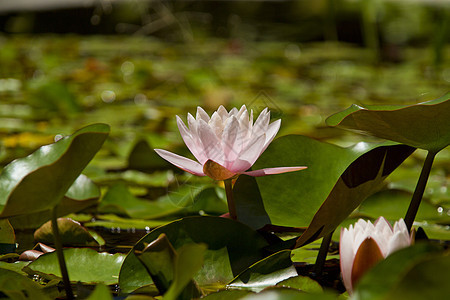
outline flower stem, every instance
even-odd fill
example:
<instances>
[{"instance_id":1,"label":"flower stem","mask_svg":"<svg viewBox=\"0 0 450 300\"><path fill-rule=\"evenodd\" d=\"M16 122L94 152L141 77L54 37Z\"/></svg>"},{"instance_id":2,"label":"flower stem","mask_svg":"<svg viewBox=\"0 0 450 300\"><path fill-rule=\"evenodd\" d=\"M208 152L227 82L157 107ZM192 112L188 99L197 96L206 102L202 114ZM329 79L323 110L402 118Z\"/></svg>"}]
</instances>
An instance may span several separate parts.
<instances>
[{"instance_id":1,"label":"flower stem","mask_svg":"<svg viewBox=\"0 0 450 300\"><path fill-rule=\"evenodd\" d=\"M429 151L425 160L420 176L418 181L407 212L404 220L409 232L411 229L414 221L420 205L423 195L428 179L436 152Z\"/></svg>"},{"instance_id":2,"label":"flower stem","mask_svg":"<svg viewBox=\"0 0 450 300\"><path fill-rule=\"evenodd\" d=\"M316 260L313 271L316 278L322 276L324 266L328 252L329 247L332 237L334 231L332 231L332 232L323 237L323 239Z\"/></svg>"},{"instance_id":3,"label":"flower stem","mask_svg":"<svg viewBox=\"0 0 450 300\"><path fill-rule=\"evenodd\" d=\"M70 300L74 299L74 297L67 270L63 252L62 242L59 233L57 221L57 207L55 206L52 210L52 231L53 231L55 247L61 272L66 293L66 298Z\"/></svg>"},{"instance_id":4,"label":"flower stem","mask_svg":"<svg viewBox=\"0 0 450 300\"><path fill-rule=\"evenodd\" d=\"M237 218L235 203L234 204L232 189L232 179L226 179L225 181L224 179L225 189L226 193L227 201L229 212L231 219L236 220Z\"/></svg>"}]
</instances>

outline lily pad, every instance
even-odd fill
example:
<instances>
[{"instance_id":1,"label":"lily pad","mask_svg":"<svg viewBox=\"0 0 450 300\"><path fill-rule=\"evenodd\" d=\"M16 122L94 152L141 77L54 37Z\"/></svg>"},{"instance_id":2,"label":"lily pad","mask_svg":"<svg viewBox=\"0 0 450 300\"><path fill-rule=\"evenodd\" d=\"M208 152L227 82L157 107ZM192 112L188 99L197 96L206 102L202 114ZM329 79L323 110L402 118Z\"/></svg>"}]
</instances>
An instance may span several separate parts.
<instances>
[{"instance_id":1,"label":"lily pad","mask_svg":"<svg viewBox=\"0 0 450 300\"><path fill-rule=\"evenodd\" d=\"M94 238L87 229L83 227L80 223L73 220L69 218L57 218L58 229L60 234L61 241L63 245L72 246L78 245L79 246L94 246L99 245ZM46 244L51 244L54 242L54 238L51 221L49 221L43 225L35 231L34 236L35 241L40 242Z\"/></svg>"},{"instance_id":2,"label":"lily pad","mask_svg":"<svg viewBox=\"0 0 450 300\"><path fill-rule=\"evenodd\" d=\"M201 268L203 264L204 256L207 247L203 244L188 244L181 247L177 252L174 263L174 276L172 284L166 294L164 295L163 299L169 300L181 298L188 299L197 298L202 295L195 281L192 280L195 275Z\"/></svg>"},{"instance_id":3,"label":"lily pad","mask_svg":"<svg viewBox=\"0 0 450 300\"><path fill-rule=\"evenodd\" d=\"M382 216L389 220L397 220L404 217L404 215L407 210L411 200L412 193L400 190L384 190L373 195L363 201L358 209L358 213L371 218L375 219ZM446 216L439 215L437 208L425 201L422 202L415 220L418 221L431 221L441 219Z\"/></svg>"},{"instance_id":4,"label":"lily pad","mask_svg":"<svg viewBox=\"0 0 450 300\"><path fill-rule=\"evenodd\" d=\"M45 294L42 286L30 279L12 270L2 269L0 273L0 293L3 293L11 299L26 299L47 300L52 299Z\"/></svg>"},{"instance_id":5,"label":"lily pad","mask_svg":"<svg viewBox=\"0 0 450 300\"><path fill-rule=\"evenodd\" d=\"M179 189L157 199L153 201L138 198L131 193L125 185L119 184L111 187L105 195L102 200L99 207L99 212L104 213L114 213L140 219L153 219L160 218L172 215L183 215L201 212L216 214L223 214L227 209L226 203L219 197L215 187L204 185L195 186L187 185L182 185Z\"/></svg>"},{"instance_id":6,"label":"lily pad","mask_svg":"<svg viewBox=\"0 0 450 300\"><path fill-rule=\"evenodd\" d=\"M206 217L188 217L168 224L152 231L138 242L127 256L121 269L119 283L123 292L128 293L133 291L142 286L152 283L150 276L136 257L133 251L145 249L145 245L157 239L160 234L165 233L176 251L184 245L192 243L202 243L207 245L208 249L205 253L203 266L194 279L201 287L210 286L223 287L239 274L251 265L265 257L264 248L269 244L261 235L241 223L225 218L204 216Z\"/></svg>"},{"instance_id":7,"label":"lily pad","mask_svg":"<svg viewBox=\"0 0 450 300\"><path fill-rule=\"evenodd\" d=\"M110 291L106 285L101 283L96 286L94 291L91 293L87 299L88 300L112 300L113 298Z\"/></svg>"},{"instance_id":8,"label":"lily pad","mask_svg":"<svg viewBox=\"0 0 450 300\"><path fill-rule=\"evenodd\" d=\"M85 167L91 160L103 144L109 133L109 126L104 124L95 124L80 129L72 135L63 138L55 143L41 147L29 156L13 161L5 167L0 175L0 218L36 213L52 209L60 203L66 193Z\"/></svg>"},{"instance_id":9,"label":"lily pad","mask_svg":"<svg viewBox=\"0 0 450 300\"><path fill-rule=\"evenodd\" d=\"M10 223L7 219L0 219L0 253L2 253L1 250L1 245L4 244L14 244L15 242L15 235L14 230Z\"/></svg>"},{"instance_id":10,"label":"lily pad","mask_svg":"<svg viewBox=\"0 0 450 300\"><path fill-rule=\"evenodd\" d=\"M331 126L336 126L360 132L382 138L406 144L416 148L425 149L436 153L450 144L450 93L447 94L437 99L413 105L405 106L371 106L363 107L355 104L343 111L329 117L325 122Z\"/></svg>"},{"instance_id":11,"label":"lily pad","mask_svg":"<svg viewBox=\"0 0 450 300\"><path fill-rule=\"evenodd\" d=\"M101 282L108 285L117 283L120 268L126 255L120 254L98 253L97 251L87 248L70 248L63 251L66 262L70 280L75 283L79 281L86 284L95 284ZM48 280L61 278L61 274L56 252L43 254L36 260L25 267L24 271L31 275L37 274Z\"/></svg>"},{"instance_id":12,"label":"lily pad","mask_svg":"<svg viewBox=\"0 0 450 300\"><path fill-rule=\"evenodd\" d=\"M267 257L251 266L242 273L227 286L231 288L247 289L255 292L259 292L265 288L275 285L280 282L289 278L297 276L298 274L292 263L290 256L292 251L284 250Z\"/></svg>"},{"instance_id":13,"label":"lily pad","mask_svg":"<svg viewBox=\"0 0 450 300\"><path fill-rule=\"evenodd\" d=\"M80 174L64 196L64 197L57 206L57 216L60 217L65 216L70 213L74 213L80 211L96 204L100 196L100 190L97 185L92 182L87 176ZM9 218L14 228L19 229L35 228L39 227L44 223L51 218L51 211L48 210L42 211L31 214L17 216Z\"/></svg>"},{"instance_id":14,"label":"lily pad","mask_svg":"<svg viewBox=\"0 0 450 300\"><path fill-rule=\"evenodd\" d=\"M295 276L282 281L278 283L277 282L277 286L284 287L286 287L298 289L304 291L308 293L314 293L318 294L323 293L323 289L321 285L316 281L310 278L311 277L301 276Z\"/></svg>"},{"instance_id":15,"label":"lily pad","mask_svg":"<svg viewBox=\"0 0 450 300\"><path fill-rule=\"evenodd\" d=\"M272 143L255 164L256 169L275 166L286 166L305 165L309 167L305 171L255 178L240 176L234 187L234 193L237 211L238 219L254 228L260 228L267 224L290 227L309 227L296 244L299 246L313 241L332 231L368 196L376 191L384 179L407 157L414 151L412 147L390 143L386 144L373 144L359 143L349 148L344 148L321 142L303 136L292 135L279 138Z\"/></svg>"}]
</instances>

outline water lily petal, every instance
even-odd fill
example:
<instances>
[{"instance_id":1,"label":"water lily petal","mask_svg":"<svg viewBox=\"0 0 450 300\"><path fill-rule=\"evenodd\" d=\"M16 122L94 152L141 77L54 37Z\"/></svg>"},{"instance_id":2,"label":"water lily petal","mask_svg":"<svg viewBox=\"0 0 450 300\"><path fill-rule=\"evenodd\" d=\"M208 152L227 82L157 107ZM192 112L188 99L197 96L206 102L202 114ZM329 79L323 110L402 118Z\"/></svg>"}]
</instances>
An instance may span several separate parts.
<instances>
[{"instance_id":1,"label":"water lily petal","mask_svg":"<svg viewBox=\"0 0 450 300\"><path fill-rule=\"evenodd\" d=\"M231 167L234 162L237 158L239 154L240 149L236 147L237 138L239 127L238 121L234 115L228 119L223 132L221 143L221 145L225 155L225 167L227 168Z\"/></svg>"},{"instance_id":2,"label":"water lily petal","mask_svg":"<svg viewBox=\"0 0 450 300\"><path fill-rule=\"evenodd\" d=\"M351 281L351 273L354 255L353 248L353 228L351 225L350 229L345 228L341 227L340 241L339 248L341 273L344 285L349 292L352 288Z\"/></svg>"},{"instance_id":3,"label":"water lily petal","mask_svg":"<svg viewBox=\"0 0 450 300\"><path fill-rule=\"evenodd\" d=\"M221 143L219 139L208 124L202 120L198 120L198 135L201 142L203 146L202 149L204 152L204 154L207 158L212 160L221 165L225 165L225 159L223 150L221 146Z\"/></svg>"},{"instance_id":4,"label":"water lily petal","mask_svg":"<svg viewBox=\"0 0 450 300\"><path fill-rule=\"evenodd\" d=\"M229 116L228 112L224 106L222 105L220 105L217 111L217 112L220 116L223 119L227 118Z\"/></svg>"},{"instance_id":5,"label":"water lily petal","mask_svg":"<svg viewBox=\"0 0 450 300\"><path fill-rule=\"evenodd\" d=\"M162 149L155 149L155 152L159 155L164 159L181 169L192 174L199 176L205 176L202 165L190 159L173 153Z\"/></svg>"},{"instance_id":6,"label":"water lily petal","mask_svg":"<svg viewBox=\"0 0 450 300\"><path fill-rule=\"evenodd\" d=\"M233 107L230 111L228 115L229 117L231 116L235 116L239 113L238 112L237 108Z\"/></svg>"},{"instance_id":7,"label":"water lily petal","mask_svg":"<svg viewBox=\"0 0 450 300\"><path fill-rule=\"evenodd\" d=\"M190 132L193 137L196 137L198 134L197 127L197 120L189 113L188 112L187 119L187 120Z\"/></svg>"},{"instance_id":8,"label":"water lily petal","mask_svg":"<svg viewBox=\"0 0 450 300\"><path fill-rule=\"evenodd\" d=\"M284 173L297 171L302 170L308 168L306 167L275 167L273 168L267 168L251 171L244 172L241 174L243 174L255 177L259 177L269 175L279 174Z\"/></svg>"},{"instance_id":9,"label":"water lily petal","mask_svg":"<svg viewBox=\"0 0 450 300\"><path fill-rule=\"evenodd\" d=\"M216 112L214 112L208 124L211 129L216 135L218 139L221 139L224 126L222 119L218 113Z\"/></svg>"},{"instance_id":10,"label":"water lily petal","mask_svg":"<svg viewBox=\"0 0 450 300\"><path fill-rule=\"evenodd\" d=\"M241 173L245 171L251 167L259 156L265 140L265 134L263 134L255 139L249 142L246 148L242 150L239 156L230 169L230 171L237 173Z\"/></svg>"},{"instance_id":11,"label":"water lily petal","mask_svg":"<svg viewBox=\"0 0 450 300\"><path fill-rule=\"evenodd\" d=\"M208 114L199 106L197 108L196 118L197 120L202 119L206 122L209 122L210 118Z\"/></svg>"},{"instance_id":12,"label":"water lily petal","mask_svg":"<svg viewBox=\"0 0 450 300\"><path fill-rule=\"evenodd\" d=\"M270 124L266 132L266 139L262 152L266 151L265 150L273 140L278 132L281 125L281 119L279 119Z\"/></svg>"},{"instance_id":13,"label":"water lily petal","mask_svg":"<svg viewBox=\"0 0 450 300\"><path fill-rule=\"evenodd\" d=\"M193 137L184 123L179 116L176 116L178 128L182 137L184 142L191 152L202 165L207 160L206 156L203 155L202 150L199 146L196 141Z\"/></svg>"},{"instance_id":14,"label":"water lily petal","mask_svg":"<svg viewBox=\"0 0 450 300\"><path fill-rule=\"evenodd\" d=\"M270 121L270 113L266 107L260 114L255 122L253 126L253 134L255 135L259 135L266 132Z\"/></svg>"}]
</instances>

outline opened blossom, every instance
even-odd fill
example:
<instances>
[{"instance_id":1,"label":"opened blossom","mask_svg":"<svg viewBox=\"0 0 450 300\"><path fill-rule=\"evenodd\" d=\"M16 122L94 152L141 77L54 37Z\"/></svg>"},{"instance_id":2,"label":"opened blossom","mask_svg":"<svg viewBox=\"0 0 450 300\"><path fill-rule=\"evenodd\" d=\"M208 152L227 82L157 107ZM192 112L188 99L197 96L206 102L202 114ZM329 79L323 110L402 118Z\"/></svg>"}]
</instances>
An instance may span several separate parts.
<instances>
[{"instance_id":1,"label":"opened blossom","mask_svg":"<svg viewBox=\"0 0 450 300\"><path fill-rule=\"evenodd\" d=\"M370 221L359 219L355 225L348 228L342 228L340 238L340 264L343 281L348 292L351 293L355 285L365 272L378 262L395 251L408 246L412 243L413 239L409 232L403 219L396 221L393 228L384 217L379 217L373 225Z\"/></svg>"},{"instance_id":2,"label":"opened blossom","mask_svg":"<svg viewBox=\"0 0 450 300\"><path fill-rule=\"evenodd\" d=\"M198 176L208 176L216 180L226 180L241 174L253 176L262 176L302 170L307 167L286 167L268 168L251 171L247 171L265 150L275 137L281 125L281 119L270 123L270 113L267 108L262 111L255 122L253 122L253 111L249 112L244 104L240 109L233 108L229 112L222 106L210 116L202 108L198 107L195 119L189 112L187 116L187 127L180 117L176 115L178 128L185 143L197 161L160 149L154 149L162 158L183 170Z\"/></svg>"}]
</instances>

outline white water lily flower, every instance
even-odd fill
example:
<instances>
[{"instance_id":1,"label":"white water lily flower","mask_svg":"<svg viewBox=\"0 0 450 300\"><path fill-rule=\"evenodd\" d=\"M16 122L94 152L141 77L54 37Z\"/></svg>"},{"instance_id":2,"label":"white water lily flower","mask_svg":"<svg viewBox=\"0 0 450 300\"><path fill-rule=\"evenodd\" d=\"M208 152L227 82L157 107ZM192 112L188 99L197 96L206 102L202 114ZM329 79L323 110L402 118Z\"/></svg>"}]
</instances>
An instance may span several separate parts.
<instances>
[{"instance_id":1,"label":"white water lily flower","mask_svg":"<svg viewBox=\"0 0 450 300\"><path fill-rule=\"evenodd\" d=\"M360 219L355 223L354 228L351 224L349 228L341 228L340 243L340 264L343 281L348 292L351 293L355 284L365 272L369 269L376 263L395 251L408 246L412 244L413 239L409 232L403 219L395 222L393 229L384 217L380 217L373 223Z\"/></svg>"},{"instance_id":2,"label":"white water lily flower","mask_svg":"<svg viewBox=\"0 0 450 300\"><path fill-rule=\"evenodd\" d=\"M226 180L240 174L244 174L252 176L261 176L296 171L307 167L287 167L269 168L252 171L247 171L273 140L280 127L281 119L270 124L270 113L266 107L253 124L253 110L249 114L245 105L238 110L234 108L228 112L222 105L211 117L200 107L197 108L196 119L189 112L187 118L189 129L177 115L177 124L181 135L186 145L198 161L195 161L161 149L154 149L160 156L174 165L192 174L200 176L208 176L217 180Z\"/></svg>"}]
</instances>

